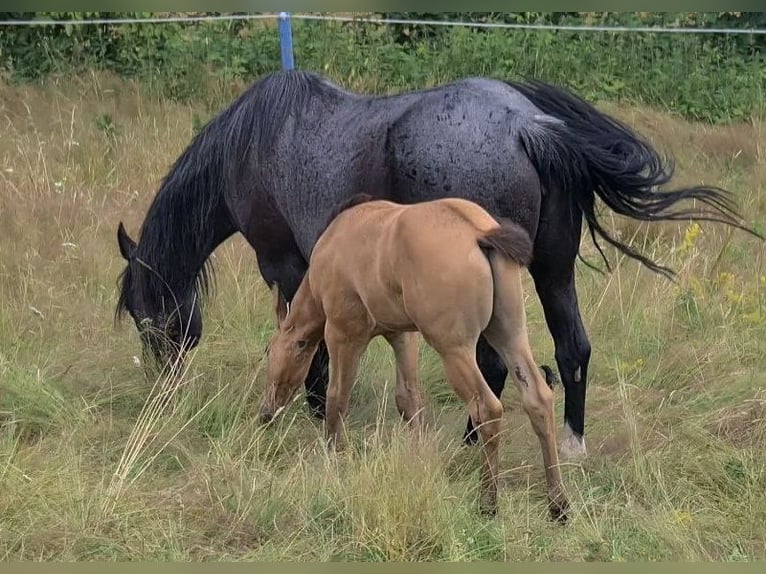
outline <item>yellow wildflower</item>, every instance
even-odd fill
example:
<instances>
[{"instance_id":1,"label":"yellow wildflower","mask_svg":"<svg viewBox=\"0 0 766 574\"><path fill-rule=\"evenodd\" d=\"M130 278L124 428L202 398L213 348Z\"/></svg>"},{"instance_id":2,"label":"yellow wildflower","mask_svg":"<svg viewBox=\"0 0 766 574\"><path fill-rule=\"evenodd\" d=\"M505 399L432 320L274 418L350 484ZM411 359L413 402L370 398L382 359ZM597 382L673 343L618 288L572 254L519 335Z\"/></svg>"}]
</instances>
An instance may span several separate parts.
<instances>
[{"instance_id":1,"label":"yellow wildflower","mask_svg":"<svg viewBox=\"0 0 766 574\"><path fill-rule=\"evenodd\" d=\"M684 235L683 243L679 251L686 251L692 248L701 232L701 227L698 222L694 222L686 228Z\"/></svg>"},{"instance_id":2,"label":"yellow wildflower","mask_svg":"<svg viewBox=\"0 0 766 574\"><path fill-rule=\"evenodd\" d=\"M675 514L675 519L678 524L686 525L690 523L692 519L691 513L687 511L677 511Z\"/></svg>"}]
</instances>

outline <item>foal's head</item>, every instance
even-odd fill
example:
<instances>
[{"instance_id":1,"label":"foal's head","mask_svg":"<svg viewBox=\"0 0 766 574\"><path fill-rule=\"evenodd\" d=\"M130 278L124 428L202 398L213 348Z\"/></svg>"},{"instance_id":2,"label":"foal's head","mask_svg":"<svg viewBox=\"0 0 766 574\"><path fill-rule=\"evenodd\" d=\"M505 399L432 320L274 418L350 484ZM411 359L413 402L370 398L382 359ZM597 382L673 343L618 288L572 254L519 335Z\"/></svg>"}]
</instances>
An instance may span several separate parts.
<instances>
[{"instance_id":1,"label":"foal's head","mask_svg":"<svg viewBox=\"0 0 766 574\"><path fill-rule=\"evenodd\" d=\"M265 423L269 422L279 410L285 407L294 397L307 376L314 355L321 338L321 331L317 330L316 320L312 317L305 317L305 310L296 308L294 313L289 313L288 305L276 285L273 290L278 328L271 340L267 351L268 369L268 380L265 394L261 409L261 420Z\"/></svg>"}]
</instances>

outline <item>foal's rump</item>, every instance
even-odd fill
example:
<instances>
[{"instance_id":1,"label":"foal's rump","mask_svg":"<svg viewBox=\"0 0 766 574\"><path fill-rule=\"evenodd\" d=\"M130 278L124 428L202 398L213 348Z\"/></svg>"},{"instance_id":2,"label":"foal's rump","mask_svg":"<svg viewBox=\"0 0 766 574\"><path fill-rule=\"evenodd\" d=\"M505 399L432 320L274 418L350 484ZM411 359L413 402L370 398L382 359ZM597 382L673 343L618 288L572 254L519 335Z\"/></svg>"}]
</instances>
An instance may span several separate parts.
<instances>
[{"instance_id":1,"label":"foal's rump","mask_svg":"<svg viewBox=\"0 0 766 574\"><path fill-rule=\"evenodd\" d=\"M533 250L533 244L529 235L522 227L511 221L503 219L500 223L499 227L493 229L486 233L478 239L478 243L481 248L488 251L493 250L506 259L510 260L523 267L528 267L531 262Z\"/></svg>"},{"instance_id":2,"label":"foal's rump","mask_svg":"<svg viewBox=\"0 0 766 574\"><path fill-rule=\"evenodd\" d=\"M450 333L475 333L477 338L491 320L497 290L493 257L500 257L503 262L503 273L515 273L518 277L520 268L528 264L531 258L532 242L523 227L509 221L498 221L476 203L456 198L447 198L399 207L398 213L389 212L396 222L388 228L388 237L381 238L381 255L395 264L386 266L396 277L381 278L381 283L400 285L404 312L427 340L451 338Z\"/></svg>"}]
</instances>

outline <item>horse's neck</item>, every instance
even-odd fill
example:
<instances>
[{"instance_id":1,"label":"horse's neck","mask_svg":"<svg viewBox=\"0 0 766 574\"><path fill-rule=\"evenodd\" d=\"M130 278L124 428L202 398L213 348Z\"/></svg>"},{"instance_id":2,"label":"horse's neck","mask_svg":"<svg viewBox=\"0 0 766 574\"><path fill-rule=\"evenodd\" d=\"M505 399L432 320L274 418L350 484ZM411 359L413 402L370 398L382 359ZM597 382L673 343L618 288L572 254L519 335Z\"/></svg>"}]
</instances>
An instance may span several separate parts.
<instances>
[{"instance_id":1,"label":"horse's neck","mask_svg":"<svg viewBox=\"0 0 766 574\"><path fill-rule=\"evenodd\" d=\"M177 298L182 298L191 293L209 257L218 246L237 230L222 204L211 211L203 224L196 229L184 224L183 218L196 216L177 209L168 211L169 221L163 222L147 220L146 231L141 235L149 235L152 245L146 246L143 240L139 250L139 257L143 251L149 265L155 272L154 279L161 282L172 291ZM161 241L157 240L158 231L155 226L162 226ZM156 212L153 217L157 218Z\"/></svg>"}]
</instances>

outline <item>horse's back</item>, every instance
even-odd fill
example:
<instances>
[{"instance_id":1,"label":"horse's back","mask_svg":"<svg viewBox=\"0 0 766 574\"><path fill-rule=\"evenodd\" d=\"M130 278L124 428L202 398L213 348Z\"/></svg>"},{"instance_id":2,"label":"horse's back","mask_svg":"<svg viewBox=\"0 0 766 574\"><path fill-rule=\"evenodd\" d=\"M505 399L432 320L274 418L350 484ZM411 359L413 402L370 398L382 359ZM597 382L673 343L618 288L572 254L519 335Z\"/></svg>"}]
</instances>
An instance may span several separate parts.
<instances>
[{"instance_id":1,"label":"horse's back","mask_svg":"<svg viewBox=\"0 0 766 574\"><path fill-rule=\"evenodd\" d=\"M389 190L393 199L405 203L441 198L456 197L474 201L495 215L512 219L522 225L532 237L536 234L542 198L542 188L539 176L522 142L522 133L538 122L542 112L519 93L503 83L487 79L475 78L455 83L429 93L410 105L405 113L392 122L386 137L385 161L389 179Z\"/></svg>"}]
</instances>

